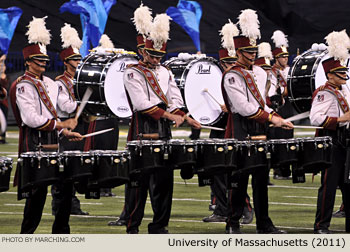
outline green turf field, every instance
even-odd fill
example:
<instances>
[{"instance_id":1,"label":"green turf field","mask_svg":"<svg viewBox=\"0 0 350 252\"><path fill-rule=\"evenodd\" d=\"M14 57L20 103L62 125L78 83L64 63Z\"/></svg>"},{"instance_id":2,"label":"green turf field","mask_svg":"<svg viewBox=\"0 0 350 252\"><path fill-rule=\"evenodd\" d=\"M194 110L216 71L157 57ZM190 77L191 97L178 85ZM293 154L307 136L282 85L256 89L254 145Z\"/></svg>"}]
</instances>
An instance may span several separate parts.
<instances>
[{"instance_id":1,"label":"green turf field","mask_svg":"<svg viewBox=\"0 0 350 252\"><path fill-rule=\"evenodd\" d=\"M275 225L289 233L303 234L312 233L316 206L317 191L320 181L320 176L315 176L313 183L311 174L306 176L306 183L294 184L289 180L270 180L276 185L269 187L270 215ZM199 187L196 175L193 179L185 181L180 178L179 171L175 171L175 179L172 212L168 229L170 233L197 234L204 233L221 234L225 233L225 223L202 223L202 218L212 214L208 209L210 201L210 187ZM94 199L85 199L83 195L78 195L82 205L82 209L89 212L90 216L71 216L70 226L72 234L125 234L125 227L109 227L106 222L117 219L122 210L124 198L124 186L112 189L117 197L104 197L98 200ZM0 234L19 234L25 200L17 201L16 194L16 188L11 187L17 159L18 135L16 127L9 127L7 140L8 144L0 145L0 155L12 157L14 161L14 168L12 174L10 191L0 193ZM51 196L48 195L42 220L36 232L38 234L46 234L51 233L51 228L54 218L51 214ZM140 233L147 233L147 224L152 220L152 211L149 199L148 199L144 219L140 228ZM333 218L330 229L337 233L343 233L345 218ZM121 127L119 150L125 147L127 128ZM242 227L242 233L255 233L255 218L253 223ZM338 190L336 199L335 210L339 207L341 200L341 194ZM208 137L208 131L204 131L201 136ZM251 196L251 186L248 192Z\"/></svg>"}]
</instances>

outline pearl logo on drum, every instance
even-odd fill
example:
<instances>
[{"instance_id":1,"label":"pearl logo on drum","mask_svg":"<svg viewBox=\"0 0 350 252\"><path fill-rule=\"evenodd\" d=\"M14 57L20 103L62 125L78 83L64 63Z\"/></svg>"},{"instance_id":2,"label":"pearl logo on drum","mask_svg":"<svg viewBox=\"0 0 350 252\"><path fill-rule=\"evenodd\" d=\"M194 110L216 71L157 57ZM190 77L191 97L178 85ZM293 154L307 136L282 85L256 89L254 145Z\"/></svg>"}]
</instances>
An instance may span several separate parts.
<instances>
[{"instance_id":1,"label":"pearl logo on drum","mask_svg":"<svg viewBox=\"0 0 350 252\"><path fill-rule=\"evenodd\" d=\"M196 74L208 74L212 73L210 72L211 66L209 65L206 66L202 64L199 64L198 67Z\"/></svg>"},{"instance_id":2,"label":"pearl logo on drum","mask_svg":"<svg viewBox=\"0 0 350 252\"><path fill-rule=\"evenodd\" d=\"M117 69L117 72L124 72L124 71L126 67L126 66L125 62L121 62L119 66L119 69Z\"/></svg>"},{"instance_id":3,"label":"pearl logo on drum","mask_svg":"<svg viewBox=\"0 0 350 252\"><path fill-rule=\"evenodd\" d=\"M205 116L204 116L200 118L199 117L199 121L203 123L206 123L210 121L210 118Z\"/></svg>"}]
</instances>

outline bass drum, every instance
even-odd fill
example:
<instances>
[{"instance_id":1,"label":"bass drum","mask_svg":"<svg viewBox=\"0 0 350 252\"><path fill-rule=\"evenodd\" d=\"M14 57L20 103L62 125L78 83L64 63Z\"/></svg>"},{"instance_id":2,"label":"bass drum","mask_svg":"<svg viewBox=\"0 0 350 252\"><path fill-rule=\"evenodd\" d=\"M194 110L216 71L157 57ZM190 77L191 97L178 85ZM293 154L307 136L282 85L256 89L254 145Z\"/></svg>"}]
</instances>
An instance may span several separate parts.
<instances>
[{"instance_id":1,"label":"bass drum","mask_svg":"<svg viewBox=\"0 0 350 252\"><path fill-rule=\"evenodd\" d=\"M92 88L93 92L85 108L85 110L88 114L98 116L116 116L122 118L126 118L131 117L132 113L131 109L128 103L124 87L123 76L124 71L127 65L132 64L137 64L138 60L135 53L115 53L101 54L93 52L86 56L78 67L75 76L75 90L77 99L80 101L88 87Z\"/></svg>"},{"instance_id":2,"label":"bass drum","mask_svg":"<svg viewBox=\"0 0 350 252\"><path fill-rule=\"evenodd\" d=\"M211 57L198 57L200 58L193 57L187 59L176 57L165 62L165 65L171 69L174 75L177 84L182 94L187 109L191 114L194 119L204 125L211 125L216 123L223 115L223 113L219 105L215 100L217 100L220 104L224 104L224 102L221 90L222 69L217 60Z\"/></svg>"},{"instance_id":3,"label":"bass drum","mask_svg":"<svg viewBox=\"0 0 350 252\"><path fill-rule=\"evenodd\" d=\"M290 99L295 109L300 113L308 111L311 109L312 97L313 92L319 87L325 84L327 80L322 64L323 61L329 58L328 51L326 50L317 51L313 50L309 50L296 57L293 62L289 73L288 86L288 92L291 98Z\"/></svg>"}]
</instances>

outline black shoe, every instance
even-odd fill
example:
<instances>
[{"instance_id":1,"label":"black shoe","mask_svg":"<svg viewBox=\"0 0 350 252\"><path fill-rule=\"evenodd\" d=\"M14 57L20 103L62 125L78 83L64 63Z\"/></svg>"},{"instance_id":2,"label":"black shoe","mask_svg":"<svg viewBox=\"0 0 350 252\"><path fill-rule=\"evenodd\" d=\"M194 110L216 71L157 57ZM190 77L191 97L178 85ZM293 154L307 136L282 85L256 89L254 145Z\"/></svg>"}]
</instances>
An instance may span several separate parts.
<instances>
[{"instance_id":1,"label":"black shoe","mask_svg":"<svg viewBox=\"0 0 350 252\"><path fill-rule=\"evenodd\" d=\"M318 230L314 230L314 234L332 234L330 233L332 232L327 229L320 229Z\"/></svg>"},{"instance_id":2,"label":"black shoe","mask_svg":"<svg viewBox=\"0 0 350 252\"><path fill-rule=\"evenodd\" d=\"M168 229L162 228L158 230L148 230L148 233L151 234L169 234L169 231L167 230Z\"/></svg>"},{"instance_id":3,"label":"black shoe","mask_svg":"<svg viewBox=\"0 0 350 252\"><path fill-rule=\"evenodd\" d=\"M332 217L339 218L345 218L346 216L345 215L345 211L343 210L338 210L332 214Z\"/></svg>"},{"instance_id":4,"label":"black shoe","mask_svg":"<svg viewBox=\"0 0 350 252\"><path fill-rule=\"evenodd\" d=\"M72 210L71 213L73 215L89 215L89 213L81 210L82 209L78 209L76 210Z\"/></svg>"},{"instance_id":5,"label":"black shoe","mask_svg":"<svg viewBox=\"0 0 350 252\"><path fill-rule=\"evenodd\" d=\"M130 229L132 230L127 231L127 234L138 234L138 230L134 229Z\"/></svg>"},{"instance_id":6,"label":"black shoe","mask_svg":"<svg viewBox=\"0 0 350 252\"><path fill-rule=\"evenodd\" d=\"M118 218L117 220L108 222L108 226L125 226L127 225L127 221L124 219Z\"/></svg>"},{"instance_id":7,"label":"black shoe","mask_svg":"<svg viewBox=\"0 0 350 252\"><path fill-rule=\"evenodd\" d=\"M203 218L203 222L226 222L226 217L219 215L213 214L207 217Z\"/></svg>"},{"instance_id":8,"label":"black shoe","mask_svg":"<svg viewBox=\"0 0 350 252\"><path fill-rule=\"evenodd\" d=\"M209 211L214 211L216 207L216 205L214 204L210 204L209 207Z\"/></svg>"},{"instance_id":9,"label":"black shoe","mask_svg":"<svg viewBox=\"0 0 350 252\"><path fill-rule=\"evenodd\" d=\"M259 230L257 230L258 235L259 234L286 234L287 232L283 230L281 230L275 227L275 226L271 226L265 229Z\"/></svg>"},{"instance_id":10,"label":"black shoe","mask_svg":"<svg viewBox=\"0 0 350 252\"><path fill-rule=\"evenodd\" d=\"M242 234L241 230L240 232L240 227L226 227L226 234Z\"/></svg>"},{"instance_id":11,"label":"black shoe","mask_svg":"<svg viewBox=\"0 0 350 252\"><path fill-rule=\"evenodd\" d=\"M254 214L254 209L252 208L248 209L248 207L244 207L242 219L241 217L241 224L248 224L252 223Z\"/></svg>"}]
</instances>

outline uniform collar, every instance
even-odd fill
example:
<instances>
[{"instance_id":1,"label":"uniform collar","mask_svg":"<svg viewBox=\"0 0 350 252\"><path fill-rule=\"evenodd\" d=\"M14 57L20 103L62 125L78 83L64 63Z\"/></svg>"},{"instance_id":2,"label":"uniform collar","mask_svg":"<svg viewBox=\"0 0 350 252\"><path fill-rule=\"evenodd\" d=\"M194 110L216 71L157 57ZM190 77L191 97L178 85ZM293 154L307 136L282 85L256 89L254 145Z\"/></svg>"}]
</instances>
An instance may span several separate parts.
<instances>
[{"instance_id":1,"label":"uniform collar","mask_svg":"<svg viewBox=\"0 0 350 252\"><path fill-rule=\"evenodd\" d=\"M336 85L327 81L326 84L327 85L337 90L342 90L342 86L341 85L339 86Z\"/></svg>"},{"instance_id":2,"label":"uniform collar","mask_svg":"<svg viewBox=\"0 0 350 252\"><path fill-rule=\"evenodd\" d=\"M68 78L72 80L73 80L74 76L72 76L72 75L67 72L69 71L64 71L64 75Z\"/></svg>"},{"instance_id":3,"label":"uniform collar","mask_svg":"<svg viewBox=\"0 0 350 252\"><path fill-rule=\"evenodd\" d=\"M26 75L32 78L36 79L43 80L42 76L43 75L39 76L33 73L28 70L26 70L25 72L25 76Z\"/></svg>"},{"instance_id":4,"label":"uniform collar","mask_svg":"<svg viewBox=\"0 0 350 252\"><path fill-rule=\"evenodd\" d=\"M236 60L236 65L246 70L252 70L252 66L249 67L237 61Z\"/></svg>"}]
</instances>

